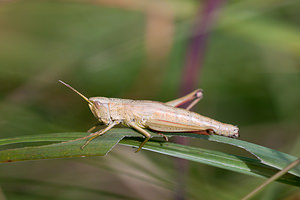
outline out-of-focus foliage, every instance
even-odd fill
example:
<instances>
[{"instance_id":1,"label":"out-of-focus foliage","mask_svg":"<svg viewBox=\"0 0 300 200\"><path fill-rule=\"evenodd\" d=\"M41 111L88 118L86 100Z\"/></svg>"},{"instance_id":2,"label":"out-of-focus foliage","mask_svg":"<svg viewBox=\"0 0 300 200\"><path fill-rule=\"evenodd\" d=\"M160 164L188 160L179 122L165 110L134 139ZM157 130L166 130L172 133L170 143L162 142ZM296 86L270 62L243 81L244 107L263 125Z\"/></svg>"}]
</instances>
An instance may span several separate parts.
<instances>
[{"instance_id":1,"label":"out-of-focus foliage","mask_svg":"<svg viewBox=\"0 0 300 200\"><path fill-rule=\"evenodd\" d=\"M201 7L204 2L192 1L126 1L126 3L103 1L40 1L36 0L14 1L0 1L0 118L1 138L58 132L85 131L96 122L83 100L57 82L58 78L64 80L87 96L103 96L166 101L177 97L181 81L186 49L192 23L196 15L197 7ZM299 0L284 1L280 0L261 1L247 0L243 1L224 1L212 27L207 46L203 68L199 74L199 87L204 89L204 98L194 111L218 120L238 125L240 129L241 139L298 156L300 151L299 125L300 113L300 24ZM0 198L15 199L80 199L84 198L129 199L172 199L178 175L174 167L172 158L145 151L135 155L132 149L125 147L117 147L110 156L98 158L65 159L17 163L9 163L0 166ZM187 199L236 199L243 196L263 180L191 162L189 175L186 179ZM296 188L281 184L275 183L256 198L273 199L292 198L300 195ZM244 155L243 151L223 145L206 141L192 140L191 145L209 149Z\"/></svg>"}]
</instances>

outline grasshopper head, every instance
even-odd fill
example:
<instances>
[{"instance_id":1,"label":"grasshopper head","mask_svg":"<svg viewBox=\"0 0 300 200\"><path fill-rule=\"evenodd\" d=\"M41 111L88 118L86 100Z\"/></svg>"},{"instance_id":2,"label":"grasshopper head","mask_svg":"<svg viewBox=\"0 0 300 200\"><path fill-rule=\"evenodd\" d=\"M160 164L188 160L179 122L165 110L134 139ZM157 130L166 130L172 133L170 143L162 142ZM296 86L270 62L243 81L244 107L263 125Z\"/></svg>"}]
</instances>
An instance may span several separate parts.
<instances>
[{"instance_id":1,"label":"grasshopper head","mask_svg":"<svg viewBox=\"0 0 300 200\"><path fill-rule=\"evenodd\" d=\"M111 120L110 118L108 104L108 98L104 97L92 97L88 100L92 103L89 103L89 106L94 116L101 121L105 122L103 123L107 123Z\"/></svg>"}]
</instances>

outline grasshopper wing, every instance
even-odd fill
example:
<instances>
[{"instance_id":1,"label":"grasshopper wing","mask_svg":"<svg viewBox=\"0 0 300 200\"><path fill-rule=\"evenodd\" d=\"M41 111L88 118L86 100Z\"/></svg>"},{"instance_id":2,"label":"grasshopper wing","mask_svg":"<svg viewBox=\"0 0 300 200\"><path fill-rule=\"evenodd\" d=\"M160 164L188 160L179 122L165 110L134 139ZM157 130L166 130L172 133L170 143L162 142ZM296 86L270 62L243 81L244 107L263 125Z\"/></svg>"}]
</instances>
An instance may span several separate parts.
<instances>
[{"instance_id":1,"label":"grasshopper wing","mask_svg":"<svg viewBox=\"0 0 300 200\"><path fill-rule=\"evenodd\" d=\"M185 123L175 122L166 120L152 119L148 119L145 125L151 129L156 131L167 132L192 132L206 130L207 128L197 126L193 125L183 124Z\"/></svg>"}]
</instances>

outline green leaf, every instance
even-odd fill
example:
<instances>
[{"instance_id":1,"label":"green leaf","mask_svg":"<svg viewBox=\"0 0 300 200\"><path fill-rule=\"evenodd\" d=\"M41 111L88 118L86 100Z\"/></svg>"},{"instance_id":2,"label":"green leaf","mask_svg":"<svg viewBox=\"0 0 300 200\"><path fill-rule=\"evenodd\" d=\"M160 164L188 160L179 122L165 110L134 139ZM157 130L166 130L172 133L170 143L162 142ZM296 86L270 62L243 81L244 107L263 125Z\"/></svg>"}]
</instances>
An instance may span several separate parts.
<instances>
[{"instance_id":1,"label":"green leaf","mask_svg":"<svg viewBox=\"0 0 300 200\"><path fill-rule=\"evenodd\" d=\"M297 157L288 154L272 149L255 144L240 140L214 135L210 135L210 136L194 134L186 133L183 135L182 133L178 134L176 133L172 133L173 136L176 135L188 137L199 138L222 143L228 144L242 148L246 150L258 158L261 162L265 164L273 167L277 169L282 169L297 159ZM300 177L300 166L297 166L289 171L289 173L293 174Z\"/></svg>"},{"instance_id":2,"label":"green leaf","mask_svg":"<svg viewBox=\"0 0 300 200\"><path fill-rule=\"evenodd\" d=\"M4 139L0 139L0 162L8 162L29 160L72 157L99 156L104 156L119 142L124 145L136 147L140 145L140 134L131 129L123 128L114 128L104 135L94 140L82 151L79 147L84 144L86 139L74 141L70 141L87 135L87 133L59 133ZM210 136L184 133L172 133L168 136L183 136L204 139L229 144L245 149L257 157L259 160L229 154L221 152L186 146L172 143L153 140L147 142L143 149L152 151L163 154L198 162L229 170L254 176L261 177L270 177L278 171L277 169L282 169L286 165L296 159L296 157L274 150L254 144L239 140L214 135ZM282 177L278 181L289 184L300 186L300 175L298 166ZM152 132L153 137L160 136ZM122 139L126 136L128 138Z\"/></svg>"},{"instance_id":3,"label":"green leaf","mask_svg":"<svg viewBox=\"0 0 300 200\"><path fill-rule=\"evenodd\" d=\"M268 178L275 174L275 173L279 171L275 169L262 163L258 160L244 157L211 150L204 149L187 146L173 143L163 142L163 143L155 141L150 141L145 144L143 149L176 157L210 165L221 168L249 175ZM279 182L285 183L297 186L300 186L300 177L295 176L290 174L287 174L278 179ZM124 139L119 143L128 146L132 146L139 147L140 142L130 139Z\"/></svg>"},{"instance_id":4,"label":"green leaf","mask_svg":"<svg viewBox=\"0 0 300 200\"><path fill-rule=\"evenodd\" d=\"M82 150L78 148L84 144L85 140L81 140L70 142L65 142L86 136L88 133L59 133L43 135L31 136L17 138L5 139L0 139L0 148L2 149L0 152L0 162L8 162L30 160L42 159L57 158L76 157L85 156L104 156L126 135L118 129L117 129L109 133L102 136L101 135L101 139L97 139L90 143L86 149ZM138 133L133 133L134 135L138 135ZM130 133L126 134L130 136Z\"/></svg>"}]
</instances>

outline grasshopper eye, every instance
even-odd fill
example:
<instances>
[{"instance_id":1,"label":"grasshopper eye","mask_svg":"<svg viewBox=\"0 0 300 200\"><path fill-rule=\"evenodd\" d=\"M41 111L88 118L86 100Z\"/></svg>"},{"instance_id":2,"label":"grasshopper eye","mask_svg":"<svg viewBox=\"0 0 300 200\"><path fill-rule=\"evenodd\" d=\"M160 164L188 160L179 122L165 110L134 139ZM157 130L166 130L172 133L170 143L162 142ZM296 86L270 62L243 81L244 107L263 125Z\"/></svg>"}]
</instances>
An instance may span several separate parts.
<instances>
[{"instance_id":1,"label":"grasshopper eye","mask_svg":"<svg viewBox=\"0 0 300 200\"><path fill-rule=\"evenodd\" d=\"M101 107L101 103L97 101L94 101L93 103L96 108L100 108Z\"/></svg>"},{"instance_id":2,"label":"grasshopper eye","mask_svg":"<svg viewBox=\"0 0 300 200\"><path fill-rule=\"evenodd\" d=\"M93 101L93 106L96 111L102 110L107 107L105 105L105 104L102 103L98 101Z\"/></svg>"},{"instance_id":3,"label":"grasshopper eye","mask_svg":"<svg viewBox=\"0 0 300 200\"><path fill-rule=\"evenodd\" d=\"M93 104L96 109L99 109L103 108L104 105L98 101L92 101Z\"/></svg>"}]
</instances>

